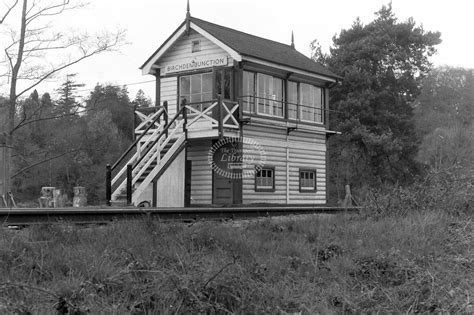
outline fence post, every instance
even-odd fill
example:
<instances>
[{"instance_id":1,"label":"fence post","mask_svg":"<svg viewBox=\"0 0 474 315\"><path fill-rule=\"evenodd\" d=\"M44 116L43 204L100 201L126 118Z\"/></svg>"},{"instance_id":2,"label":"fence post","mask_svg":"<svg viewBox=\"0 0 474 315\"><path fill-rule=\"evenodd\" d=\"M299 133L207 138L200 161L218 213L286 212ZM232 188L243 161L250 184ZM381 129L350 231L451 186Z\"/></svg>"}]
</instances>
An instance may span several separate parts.
<instances>
[{"instance_id":1,"label":"fence post","mask_svg":"<svg viewBox=\"0 0 474 315\"><path fill-rule=\"evenodd\" d=\"M157 207L157 180L153 180L155 181L152 181L153 186L152 189L153 189L152 194L152 205L150 206L155 207Z\"/></svg>"},{"instance_id":2,"label":"fence post","mask_svg":"<svg viewBox=\"0 0 474 315\"><path fill-rule=\"evenodd\" d=\"M220 94L218 94L217 97L217 105L218 131L218 135L219 139L222 139L223 135L223 130L222 111L222 103L221 105L222 98Z\"/></svg>"},{"instance_id":3,"label":"fence post","mask_svg":"<svg viewBox=\"0 0 474 315\"><path fill-rule=\"evenodd\" d=\"M345 197L342 205L347 211L347 208L351 208L353 206L352 203L352 197L350 187L350 185L345 185Z\"/></svg>"},{"instance_id":4,"label":"fence post","mask_svg":"<svg viewBox=\"0 0 474 315\"><path fill-rule=\"evenodd\" d=\"M187 133L186 132L187 128L187 109L185 108L186 106L186 99L183 99L181 103L181 108L183 111L182 113L184 122L183 125L183 132Z\"/></svg>"},{"instance_id":5,"label":"fence post","mask_svg":"<svg viewBox=\"0 0 474 315\"><path fill-rule=\"evenodd\" d=\"M137 120L137 113L136 115L137 110L137 106L136 103L133 107L133 125L132 138L134 142L136 140L136 136Z\"/></svg>"},{"instance_id":6,"label":"fence post","mask_svg":"<svg viewBox=\"0 0 474 315\"><path fill-rule=\"evenodd\" d=\"M107 164L106 167L106 204L107 206L111 206L111 168L110 164Z\"/></svg>"},{"instance_id":7,"label":"fence post","mask_svg":"<svg viewBox=\"0 0 474 315\"><path fill-rule=\"evenodd\" d=\"M127 205L131 205L132 201L132 166L131 164L127 164L127 172L126 187L127 201Z\"/></svg>"}]
</instances>

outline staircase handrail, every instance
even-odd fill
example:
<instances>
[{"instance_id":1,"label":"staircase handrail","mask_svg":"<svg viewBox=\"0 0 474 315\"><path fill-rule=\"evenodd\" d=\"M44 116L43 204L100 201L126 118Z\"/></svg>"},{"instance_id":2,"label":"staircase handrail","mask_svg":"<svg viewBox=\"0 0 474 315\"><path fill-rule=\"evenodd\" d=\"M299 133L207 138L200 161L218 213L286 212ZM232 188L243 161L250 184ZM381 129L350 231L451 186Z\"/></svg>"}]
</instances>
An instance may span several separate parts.
<instances>
[{"instance_id":1,"label":"staircase handrail","mask_svg":"<svg viewBox=\"0 0 474 315\"><path fill-rule=\"evenodd\" d=\"M163 107L158 111L161 111L161 113L155 117L155 118L151 123L139 137L131 144L128 148L118 159L111 167L111 171L113 171L128 154L147 133L155 124L160 118L164 112L165 112Z\"/></svg>"},{"instance_id":2,"label":"staircase handrail","mask_svg":"<svg viewBox=\"0 0 474 315\"><path fill-rule=\"evenodd\" d=\"M182 106L180 109L172 119L165 125L163 129L158 135L155 140L148 145L148 147L147 151L142 154L138 160L133 164L132 170L134 170L142 161L148 154L150 150L152 150L164 134L167 133L170 127L179 117L183 112L186 106Z\"/></svg>"}]
</instances>

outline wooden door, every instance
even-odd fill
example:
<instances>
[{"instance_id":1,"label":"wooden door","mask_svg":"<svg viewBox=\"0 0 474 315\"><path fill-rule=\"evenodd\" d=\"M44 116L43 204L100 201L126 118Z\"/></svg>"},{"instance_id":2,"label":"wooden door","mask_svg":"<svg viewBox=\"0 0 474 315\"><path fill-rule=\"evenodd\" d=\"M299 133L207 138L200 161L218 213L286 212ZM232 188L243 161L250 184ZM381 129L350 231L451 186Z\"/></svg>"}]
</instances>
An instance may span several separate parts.
<instances>
[{"instance_id":1,"label":"wooden door","mask_svg":"<svg viewBox=\"0 0 474 315\"><path fill-rule=\"evenodd\" d=\"M221 205L228 204L233 204L239 201L237 199L238 194L236 190L239 186L235 184L239 181L236 170L232 167L237 163L234 162L239 159L238 152L235 148L233 143L227 143L217 148L213 157L213 204L217 204Z\"/></svg>"},{"instance_id":2,"label":"wooden door","mask_svg":"<svg viewBox=\"0 0 474 315\"><path fill-rule=\"evenodd\" d=\"M229 162L228 153L230 148L229 143L218 148L214 154L213 159L214 166L213 173L213 204L220 204L220 205L233 203L233 186L232 170L229 166Z\"/></svg>"},{"instance_id":3,"label":"wooden door","mask_svg":"<svg viewBox=\"0 0 474 315\"><path fill-rule=\"evenodd\" d=\"M214 172L213 181L213 204L224 205L234 204L233 180L232 179L222 175Z\"/></svg>"}]
</instances>

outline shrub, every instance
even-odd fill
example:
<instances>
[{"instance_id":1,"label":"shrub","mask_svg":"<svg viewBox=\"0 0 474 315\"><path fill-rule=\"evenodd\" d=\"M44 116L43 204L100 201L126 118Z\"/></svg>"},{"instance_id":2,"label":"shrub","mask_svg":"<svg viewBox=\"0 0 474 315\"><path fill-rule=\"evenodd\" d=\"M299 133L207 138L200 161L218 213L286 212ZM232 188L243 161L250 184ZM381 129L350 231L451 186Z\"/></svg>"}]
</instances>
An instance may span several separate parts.
<instances>
[{"instance_id":1,"label":"shrub","mask_svg":"<svg viewBox=\"0 0 474 315\"><path fill-rule=\"evenodd\" d=\"M378 218L386 216L405 216L409 213L416 212L431 211L435 210L451 214L460 215L472 213L474 209L474 174L463 174L450 170L445 170L438 172L433 172L429 174L424 178L407 187L386 187L372 190L367 193L363 202L364 214L373 217Z\"/></svg>"}]
</instances>

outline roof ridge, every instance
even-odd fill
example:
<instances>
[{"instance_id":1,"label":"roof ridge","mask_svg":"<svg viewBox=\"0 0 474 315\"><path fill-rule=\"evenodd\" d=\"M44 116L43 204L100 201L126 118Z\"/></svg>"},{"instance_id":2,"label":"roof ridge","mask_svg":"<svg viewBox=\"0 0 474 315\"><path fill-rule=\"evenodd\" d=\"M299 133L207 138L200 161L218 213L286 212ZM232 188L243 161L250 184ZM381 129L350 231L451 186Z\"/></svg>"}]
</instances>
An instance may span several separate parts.
<instances>
[{"instance_id":1,"label":"roof ridge","mask_svg":"<svg viewBox=\"0 0 474 315\"><path fill-rule=\"evenodd\" d=\"M259 36L255 35L242 31L232 28L218 24L205 20L191 16L191 20L196 20L210 24L225 29L235 32L236 32L259 39L275 43L291 48L291 45L286 44L278 41L273 40Z\"/></svg>"}]
</instances>

